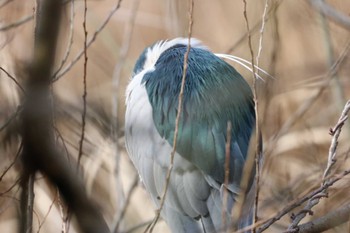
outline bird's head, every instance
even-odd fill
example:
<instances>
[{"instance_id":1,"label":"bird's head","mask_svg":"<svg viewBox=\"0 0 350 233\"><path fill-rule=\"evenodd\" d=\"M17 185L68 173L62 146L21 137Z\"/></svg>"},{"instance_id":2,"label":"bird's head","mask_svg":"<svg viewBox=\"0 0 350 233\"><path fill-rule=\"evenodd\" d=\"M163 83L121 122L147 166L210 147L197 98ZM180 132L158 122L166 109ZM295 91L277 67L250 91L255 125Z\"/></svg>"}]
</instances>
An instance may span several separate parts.
<instances>
[{"instance_id":1,"label":"bird's head","mask_svg":"<svg viewBox=\"0 0 350 233\"><path fill-rule=\"evenodd\" d=\"M156 62L162 54L165 54L171 52L170 48L178 46L187 46L188 42L188 38L175 38L177 39L161 41L157 42L150 46L144 49L144 50L138 59L134 67L133 73L133 77L142 71L146 70L150 71L154 70ZM208 49L198 40L193 38L190 43L192 48L197 48Z\"/></svg>"}]
</instances>

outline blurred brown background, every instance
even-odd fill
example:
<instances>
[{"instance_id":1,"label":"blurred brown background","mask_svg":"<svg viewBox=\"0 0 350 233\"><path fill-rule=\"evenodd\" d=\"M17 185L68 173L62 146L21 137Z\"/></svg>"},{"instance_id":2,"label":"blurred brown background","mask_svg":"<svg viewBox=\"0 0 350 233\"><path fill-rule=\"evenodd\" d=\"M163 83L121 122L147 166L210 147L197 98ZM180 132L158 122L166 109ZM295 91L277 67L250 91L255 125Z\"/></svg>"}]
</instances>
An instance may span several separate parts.
<instances>
[{"instance_id":1,"label":"blurred brown background","mask_svg":"<svg viewBox=\"0 0 350 233\"><path fill-rule=\"evenodd\" d=\"M262 48L259 66L276 78L265 77L265 82L258 81L259 111L266 152L261 180L261 192L259 206L259 218L266 219L303 194L319 184L327 162L328 149L331 141L328 131L336 122L350 93L349 73L350 59L346 55L342 60L338 60L342 53L349 53L345 50L350 38L349 30L323 16L305 0L269 0L267 19L264 29ZM144 48L158 40L186 36L188 31L188 1L160 0L124 0L105 28L98 32L96 39L88 50L87 89L88 110L83 162L86 188L89 194L99 205L109 225L113 230L118 224L118 232L127 232L134 227L151 220L154 215L154 209L140 183L130 194L129 189L138 178L125 152L123 135L125 88L130 78L134 63ZM199 39L215 53L229 53L251 61L248 43L246 23L243 14L243 1L230 1L194 0L193 36ZM33 52L35 1L0 0L0 66L12 75L23 85L26 81L22 72ZM83 59L81 59L53 85L56 127L61 135L57 134L57 142L67 147L61 153L72 158L72 165L77 157L81 123L83 84ZM4 173L0 180L0 232L16 232L19 191L18 172L21 167L18 161L4 174L14 160L19 146L18 128L16 120L0 131L0 175ZM34 219L35 231L46 232L61 232L65 227L66 212L55 187L48 183L42 175L38 174L35 186L35 208ZM83 1L74 1L74 9L71 1L67 1L59 41L56 69L59 67L71 43L70 53L63 66L63 71L83 49ZM0 128L13 117L22 95L19 89L4 72L0 70ZM118 2L106 0L88 1L87 21L88 38L92 37ZM314 217L320 216L348 202L348 177L330 189L328 198L314 208ZM258 50L261 22L266 1L249 0L247 10L255 56ZM346 124L343 129L337 154L338 160L333 172L350 168L347 158L349 148L350 124ZM350 17L350 2L342 0L326 1L342 13ZM271 227L266 232L280 232L286 229L291 220L286 216ZM251 84L253 75L237 64L232 64ZM120 215L129 196L131 201L121 222ZM166 232L167 228L162 221L156 228L155 232ZM329 232L345 232L349 227L345 224ZM73 219L69 232L79 232ZM334 72L329 72L334 64L338 64ZM142 232L144 228L140 227L134 232Z\"/></svg>"}]
</instances>

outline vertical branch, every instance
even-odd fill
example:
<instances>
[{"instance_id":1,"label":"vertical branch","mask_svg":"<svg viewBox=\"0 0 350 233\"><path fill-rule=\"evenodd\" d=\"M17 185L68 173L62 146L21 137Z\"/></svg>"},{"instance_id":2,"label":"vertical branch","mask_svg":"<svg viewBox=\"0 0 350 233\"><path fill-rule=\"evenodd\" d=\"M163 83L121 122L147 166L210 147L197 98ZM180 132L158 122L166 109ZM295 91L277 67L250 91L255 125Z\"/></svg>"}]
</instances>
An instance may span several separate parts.
<instances>
[{"instance_id":1,"label":"vertical branch","mask_svg":"<svg viewBox=\"0 0 350 233\"><path fill-rule=\"evenodd\" d=\"M262 150L260 142L260 135L261 137L259 126L258 104L258 100L256 82L257 78L254 70L255 68L253 63L252 62L254 76L253 84L254 92L255 107L256 123L256 144L255 169L256 167L255 176L255 184L256 186L254 204L254 211L253 224L255 224L258 220L258 209L259 193L260 189L259 185L260 181L260 158ZM268 0L266 0L265 3L264 11L262 16L259 41L258 53L256 57L256 66L259 67L259 60L262 50L263 35L265 27L265 24L267 20ZM251 40L249 40L249 45L253 62L254 61L253 56L253 51L251 43ZM247 17L246 19L247 25L247 30L248 32L250 31ZM249 39L251 37L250 33L248 33L248 37ZM254 227L253 232L255 233L256 229Z\"/></svg>"},{"instance_id":2,"label":"vertical branch","mask_svg":"<svg viewBox=\"0 0 350 233\"><path fill-rule=\"evenodd\" d=\"M156 215L152 223L146 228L145 232L150 231L148 232L152 233L155 226L160 216L161 211L164 205L167 191L169 186L171 173L173 168L174 159L176 150L178 131L180 119L182 113L183 97L186 78L187 69L188 63L187 65L189 53L191 48L191 43L190 45L192 33L193 17L193 10L194 2L193 0L189 0L189 14L188 37L188 41L186 53L185 52L184 58L182 78L181 86L179 95L178 100L178 111L176 116L174 136L173 144L173 148L171 154L170 162L168 170L166 176L166 181L162 197L161 198L160 206L156 213Z\"/></svg>"},{"instance_id":3,"label":"vertical branch","mask_svg":"<svg viewBox=\"0 0 350 233\"><path fill-rule=\"evenodd\" d=\"M259 61L262 50L263 34L264 34L265 24L267 20L267 13L269 0L265 0L265 4L264 11L262 16L260 32L259 42L258 53L256 57L256 66L259 67ZM258 71L259 73L259 70Z\"/></svg>"},{"instance_id":4,"label":"vertical branch","mask_svg":"<svg viewBox=\"0 0 350 233\"><path fill-rule=\"evenodd\" d=\"M256 190L254 204L254 221L252 222L256 223L257 219L258 200L259 190L260 167L261 145L261 134L259 124L258 104L257 85L257 77L255 69L254 56L254 52L252 47L252 43L249 23L247 13L247 4L246 0L243 0L244 6L244 10L243 12L246 23L246 26L248 34L248 44L251 56L251 60L254 79L253 80L253 90L255 114L256 119L255 124L255 140L256 144L255 153L255 163L256 169L255 180ZM265 9L264 11L262 23L262 27L260 33L261 33L261 37L260 43L262 43L262 34L264 27L265 18L267 10L267 0L266 2ZM258 62L261 50L259 46L259 51L257 59ZM251 171L244 171L249 173L250 175ZM254 231L255 233L255 228Z\"/></svg>"},{"instance_id":5,"label":"vertical branch","mask_svg":"<svg viewBox=\"0 0 350 233\"><path fill-rule=\"evenodd\" d=\"M77 167L79 167L81 158L83 153L83 145L85 134L86 115L87 101L87 84L86 80L87 72L87 64L88 60L87 51L87 34L88 34L86 25L87 5L87 0L84 0L84 16L83 20L84 38L84 59L83 78L83 97L82 95L83 101L83 106L82 121L81 136L79 145L79 149Z\"/></svg>"}]
</instances>

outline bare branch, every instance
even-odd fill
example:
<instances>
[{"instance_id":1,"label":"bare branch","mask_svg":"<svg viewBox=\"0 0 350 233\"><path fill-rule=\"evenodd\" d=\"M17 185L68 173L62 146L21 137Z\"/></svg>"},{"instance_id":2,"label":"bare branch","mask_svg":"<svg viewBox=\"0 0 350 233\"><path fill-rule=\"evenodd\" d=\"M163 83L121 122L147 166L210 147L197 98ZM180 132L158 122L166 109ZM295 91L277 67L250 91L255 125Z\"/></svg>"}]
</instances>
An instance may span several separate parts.
<instances>
[{"instance_id":1,"label":"bare branch","mask_svg":"<svg viewBox=\"0 0 350 233\"><path fill-rule=\"evenodd\" d=\"M340 135L341 131L342 128L345 122L348 118L348 113L350 109L350 99L346 104L338 121L335 127L330 129L331 135L333 136L332 139L331 145L329 149L328 161L327 166L324 172L323 176L323 180L325 181L328 175L330 170L335 163L336 161L336 157L335 159L338 142L338 139Z\"/></svg>"},{"instance_id":2,"label":"bare branch","mask_svg":"<svg viewBox=\"0 0 350 233\"><path fill-rule=\"evenodd\" d=\"M77 167L81 166L80 165L80 161L83 153L83 146L85 135L86 116L87 102L87 80L86 82L87 76L87 64L88 60L87 51L87 36L88 34L86 25L87 7L87 0L84 0L84 13L83 20L84 40L84 55L83 76L83 97L82 95L83 103L82 121L81 134L79 144Z\"/></svg>"},{"instance_id":3,"label":"bare branch","mask_svg":"<svg viewBox=\"0 0 350 233\"><path fill-rule=\"evenodd\" d=\"M75 10L75 3L74 5L75 0L70 0L71 2L71 13L70 20L69 25L70 23L69 35L68 44L64 55L59 66L53 76L56 77L56 76L61 70L63 66L66 62L68 58L71 51L71 49L73 44L74 32L74 28Z\"/></svg>"},{"instance_id":4,"label":"bare branch","mask_svg":"<svg viewBox=\"0 0 350 233\"><path fill-rule=\"evenodd\" d=\"M160 216L161 211L164 205L167 191L169 186L171 174L173 168L174 158L176 150L178 131L180 119L182 113L182 109L184 90L186 78L187 66L188 58L191 47L191 43L190 45L192 33L193 17L193 12L194 2L193 0L189 0L189 10L188 14L189 14L188 37L188 41L186 53L185 52L184 59L182 77L182 79L180 91L178 99L178 108L177 106L178 111L176 117L175 123L175 127L173 143L173 148L171 154L170 163L167 172L166 177L166 181L162 197L161 196L160 206L158 210L156 211L156 215L152 223L146 228L145 232L150 231L148 232L152 233L153 230Z\"/></svg>"},{"instance_id":5,"label":"bare branch","mask_svg":"<svg viewBox=\"0 0 350 233\"><path fill-rule=\"evenodd\" d=\"M254 223L256 223L257 219L258 202L259 190L260 168L261 144L261 135L259 123L259 106L257 88L257 83L258 77L256 72L255 59L252 43L251 35L251 31L247 14L247 1L243 0L244 6L243 13L246 24L247 31L248 37L248 45L251 57L252 71L254 79L252 88L254 101L255 119L255 133L251 136L255 136L253 140L254 150L249 157L249 154L248 154L246 163L249 165L245 166L244 173L245 180L244 181L244 189L241 190L240 196L243 196L242 201L240 204L241 208L242 208L246 198L245 197L249 181L255 165L255 186L254 211ZM259 50L256 59L258 63L260 54L262 47L262 38L264 29L265 21L266 23L267 7L268 5L266 1L262 22L260 33L260 37ZM241 216L241 209L238 216L237 221ZM255 227L252 231L255 232ZM253 165L254 160L255 164Z\"/></svg>"}]
</instances>

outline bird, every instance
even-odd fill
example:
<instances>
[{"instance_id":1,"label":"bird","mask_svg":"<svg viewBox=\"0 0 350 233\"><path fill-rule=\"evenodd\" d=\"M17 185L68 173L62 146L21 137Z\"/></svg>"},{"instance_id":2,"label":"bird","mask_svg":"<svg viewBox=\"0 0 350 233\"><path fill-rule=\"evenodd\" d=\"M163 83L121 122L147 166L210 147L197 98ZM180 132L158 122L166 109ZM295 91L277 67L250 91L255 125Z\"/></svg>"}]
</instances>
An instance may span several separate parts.
<instances>
[{"instance_id":1,"label":"bird","mask_svg":"<svg viewBox=\"0 0 350 233\"><path fill-rule=\"evenodd\" d=\"M215 54L199 40L194 38L174 38L176 39L159 41L144 49L136 62L128 85L126 89L125 138L127 151L131 160L138 172L141 180L154 203L159 209L166 182L166 175L171 162L171 154L173 147L181 86L186 52L189 46L186 75L183 92L181 109L179 117L176 145L172 169L161 215L173 233L208 233L221 232L232 223L231 212L240 191L240 184L243 174L244 165L247 159L249 143L255 128L255 106L253 93L248 83L231 65ZM255 186L253 182L249 182L246 192L247 196L242 215L237 225L241 228L252 224ZM225 184L225 164L226 146L229 137L229 145L228 180ZM224 202L224 192L227 192L227 201ZM227 130L229 121L231 125L231 131ZM254 168L252 171L251 177L254 177Z\"/></svg>"}]
</instances>

